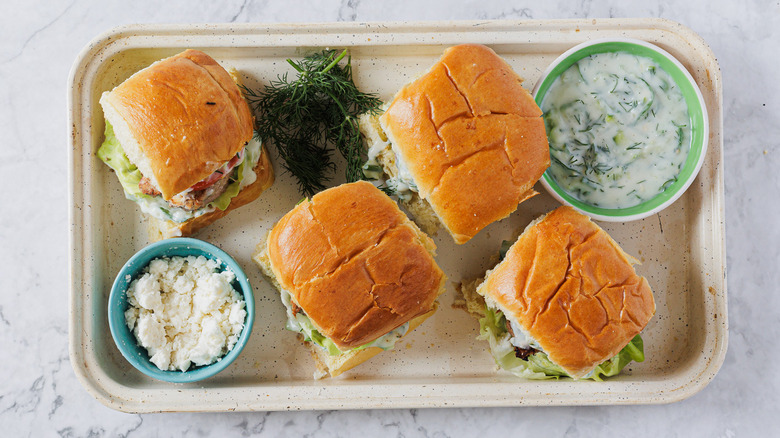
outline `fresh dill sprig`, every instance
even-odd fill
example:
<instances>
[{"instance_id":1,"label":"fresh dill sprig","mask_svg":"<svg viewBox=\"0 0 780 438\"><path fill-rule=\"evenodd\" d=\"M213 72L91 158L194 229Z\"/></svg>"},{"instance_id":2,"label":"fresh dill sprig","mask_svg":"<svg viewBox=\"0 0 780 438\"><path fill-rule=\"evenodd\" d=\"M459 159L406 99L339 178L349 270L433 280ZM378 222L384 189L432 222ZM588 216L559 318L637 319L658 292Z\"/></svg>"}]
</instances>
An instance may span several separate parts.
<instances>
[{"instance_id":1,"label":"fresh dill sprig","mask_svg":"<svg viewBox=\"0 0 780 438\"><path fill-rule=\"evenodd\" d=\"M357 89L352 78L351 59L346 49L341 52L334 50L324 50L307 56L299 61L287 60L298 74L291 80L286 73L266 85L260 93L245 89L245 95L253 106L257 116L256 128L260 137L273 144L284 162L284 167L298 179L298 190L306 197L324 189L337 167L332 159L333 146L339 150L346 161L346 181L351 182L363 179L361 167L363 160L361 156L363 149L357 118L359 114L377 112L382 102L373 94L366 94ZM346 57L346 65L339 64Z\"/></svg>"}]
</instances>

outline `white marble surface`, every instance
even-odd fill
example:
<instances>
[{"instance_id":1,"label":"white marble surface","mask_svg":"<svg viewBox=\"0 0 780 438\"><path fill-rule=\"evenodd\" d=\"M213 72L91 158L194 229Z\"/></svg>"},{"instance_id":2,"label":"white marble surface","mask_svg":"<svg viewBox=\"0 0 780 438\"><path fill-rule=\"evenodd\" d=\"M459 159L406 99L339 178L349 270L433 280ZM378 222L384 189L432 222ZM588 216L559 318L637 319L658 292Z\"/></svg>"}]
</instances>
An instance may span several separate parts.
<instances>
[{"instance_id":1,"label":"white marble surface","mask_svg":"<svg viewBox=\"0 0 780 438\"><path fill-rule=\"evenodd\" d=\"M780 313L777 286L780 282L780 203L780 80L780 1L693 0L688 2L654 1L509 2L494 0L468 1L370 1L366 0L298 2L268 1L174 1L166 2L1 0L0 29L0 166L4 179L5 208L0 209L0 370L0 435L81 437L122 436L347 436L361 433L384 436L472 436L484 433L499 436L515 433L555 436L769 436L777 433L780 379L774 369L779 361ZM68 359L68 260L66 83L70 66L80 49L98 34L114 26L127 23L288 22L480 19L596 18L600 17L663 17L683 23L704 37L717 56L724 76L724 118L730 342L726 360L717 378L699 394L677 404L652 406L485 409L445 409L203 414L165 414L131 415L110 410L93 399L78 383Z\"/></svg>"}]
</instances>

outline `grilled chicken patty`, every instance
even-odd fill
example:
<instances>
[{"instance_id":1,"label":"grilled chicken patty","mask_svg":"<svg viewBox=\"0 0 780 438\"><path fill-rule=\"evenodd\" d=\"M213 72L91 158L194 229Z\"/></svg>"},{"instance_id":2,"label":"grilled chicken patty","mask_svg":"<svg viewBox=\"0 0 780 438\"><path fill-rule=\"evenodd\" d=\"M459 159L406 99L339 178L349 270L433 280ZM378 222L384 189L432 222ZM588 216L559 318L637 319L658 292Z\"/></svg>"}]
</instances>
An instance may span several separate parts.
<instances>
[{"instance_id":1,"label":"grilled chicken patty","mask_svg":"<svg viewBox=\"0 0 780 438\"><path fill-rule=\"evenodd\" d=\"M210 186L202 190L194 191L190 191L178 194L168 201L171 206L181 208L189 211L193 211L202 208L220 196L225 190L229 184L230 178L225 176ZM161 194L151 183L148 178L144 177L139 182L139 189L145 194L152 196L157 196Z\"/></svg>"}]
</instances>

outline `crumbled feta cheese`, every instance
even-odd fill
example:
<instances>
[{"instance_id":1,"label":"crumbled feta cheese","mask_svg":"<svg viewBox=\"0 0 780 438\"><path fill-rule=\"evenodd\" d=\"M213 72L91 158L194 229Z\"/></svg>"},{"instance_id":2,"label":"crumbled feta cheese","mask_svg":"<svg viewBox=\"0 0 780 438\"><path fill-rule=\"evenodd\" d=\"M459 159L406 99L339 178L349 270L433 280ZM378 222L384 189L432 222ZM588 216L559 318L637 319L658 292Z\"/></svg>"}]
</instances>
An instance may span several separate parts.
<instances>
[{"instance_id":1,"label":"crumbled feta cheese","mask_svg":"<svg viewBox=\"0 0 780 438\"><path fill-rule=\"evenodd\" d=\"M218 272L219 262L202 257L190 257L155 258L144 271L143 275L131 283L127 293L127 299L130 306L125 313L126 324L134 334L139 344L146 349L152 362L160 369L185 371L193 365L199 366L214 363L231 350L237 341L243 328L246 317L245 303L241 296L231 285L236 275L228 270Z\"/></svg>"}]
</instances>

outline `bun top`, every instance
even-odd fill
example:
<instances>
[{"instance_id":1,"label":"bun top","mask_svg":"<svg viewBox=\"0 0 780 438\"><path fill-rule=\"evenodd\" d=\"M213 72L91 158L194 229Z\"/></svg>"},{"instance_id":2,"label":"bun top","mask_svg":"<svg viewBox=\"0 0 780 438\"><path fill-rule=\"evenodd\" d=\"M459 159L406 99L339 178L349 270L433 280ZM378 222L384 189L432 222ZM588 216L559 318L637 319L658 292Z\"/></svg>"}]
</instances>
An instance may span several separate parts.
<instances>
[{"instance_id":1,"label":"bun top","mask_svg":"<svg viewBox=\"0 0 780 438\"><path fill-rule=\"evenodd\" d=\"M280 220L269 233L267 245L270 265L278 282L293 298L320 332L332 340L342 350L359 346L374 340L415 317L431 310L444 282L444 276L432 257L435 246L430 238L416 228L389 197L368 182L357 182L326 190L302 202Z\"/></svg>"},{"instance_id":2,"label":"bun top","mask_svg":"<svg viewBox=\"0 0 780 438\"><path fill-rule=\"evenodd\" d=\"M167 200L210 175L240 151L253 136L253 118L247 103L229 73L207 54L196 50L187 50L174 56L157 62L135 74L110 92L104 93L101 100L106 118L113 126L116 134L127 156L158 189Z\"/></svg>"},{"instance_id":3,"label":"bun top","mask_svg":"<svg viewBox=\"0 0 780 438\"><path fill-rule=\"evenodd\" d=\"M415 180L421 197L427 200L457 243L464 243L486 226L511 214L522 201L536 194L532 187L550 164L547 138L541 111L530 94L521 86L522 80L501 57L485 46L470 44L450 47L428 73L403 88L396 96L379 120Z\"/></svg>"},{"instance_id":4,"label":"bun top","mask_svg":"<svg viewBox=\"0 0 780 438\"><path fill-rule=\"evenodd\" d=\"M478 289L480 294L493 300L504 313L535 339L551 360L560 366L573 378L582 378L602 362L614 356L637 334L644 328L656 310L651 290L645 278L638 276L632 265L638 261L626 254L610 236L588 218L569 207L564 206L555 210L538 222L529 226L507 253L505 258L488 276Z\"/></svg>"}]
</instances>

